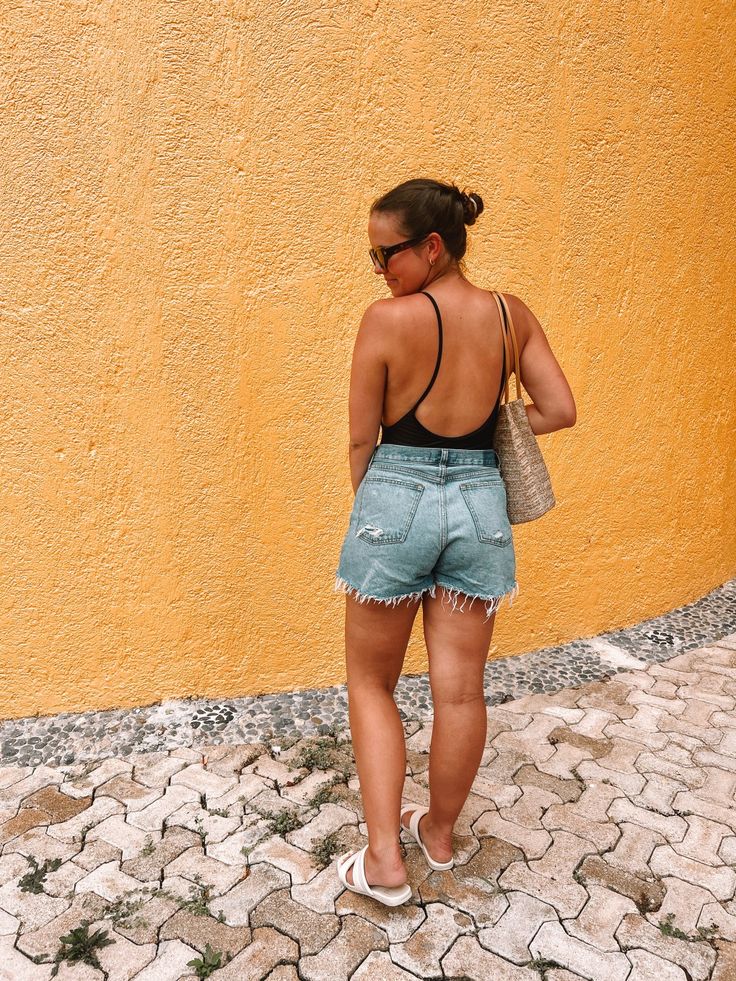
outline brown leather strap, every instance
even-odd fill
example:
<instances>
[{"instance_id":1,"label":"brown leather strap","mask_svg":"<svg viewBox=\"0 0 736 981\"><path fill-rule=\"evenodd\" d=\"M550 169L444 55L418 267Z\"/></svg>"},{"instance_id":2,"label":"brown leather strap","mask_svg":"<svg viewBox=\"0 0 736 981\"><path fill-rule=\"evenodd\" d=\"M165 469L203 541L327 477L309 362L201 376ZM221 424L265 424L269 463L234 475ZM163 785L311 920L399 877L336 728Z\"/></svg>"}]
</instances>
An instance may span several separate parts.
<instances>
[{"instance_id":1,"label":"brown leather strap","mask_svg":"<svg viewBox=\"0 0 736 981\"><path fill-rule=\"evenodd\" d=\"M508 304L504 297L495 290L491 290L498 306L501 319L506 353L506 373L504 381L504 389L502 401L509 402L509 380L511 369L511 347L513 347L513 361L516 386L516 399L522 398L521 389L519 357L517 339L512 317Z\"/></svg>"}]
</instances>

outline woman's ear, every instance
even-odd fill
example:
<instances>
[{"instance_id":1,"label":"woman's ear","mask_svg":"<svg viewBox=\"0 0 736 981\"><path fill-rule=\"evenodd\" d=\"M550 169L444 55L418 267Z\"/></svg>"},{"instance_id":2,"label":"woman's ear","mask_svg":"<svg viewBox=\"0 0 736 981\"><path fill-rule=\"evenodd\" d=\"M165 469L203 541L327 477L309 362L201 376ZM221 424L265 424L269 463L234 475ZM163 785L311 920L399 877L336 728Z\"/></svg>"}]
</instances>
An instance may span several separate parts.
<instances>
[{"instance_id":1,"label":"woman's ear","mask_svg":"<svg viewBox=\"0 0 736 981\"><path fill-rule=\"evenodd\" d=\"M431 232L428 239L430 244L429 254L429 258L436 260L438 260L441 254L443 245L441 237L437 232Z\"/></svg>"}]
</instances>

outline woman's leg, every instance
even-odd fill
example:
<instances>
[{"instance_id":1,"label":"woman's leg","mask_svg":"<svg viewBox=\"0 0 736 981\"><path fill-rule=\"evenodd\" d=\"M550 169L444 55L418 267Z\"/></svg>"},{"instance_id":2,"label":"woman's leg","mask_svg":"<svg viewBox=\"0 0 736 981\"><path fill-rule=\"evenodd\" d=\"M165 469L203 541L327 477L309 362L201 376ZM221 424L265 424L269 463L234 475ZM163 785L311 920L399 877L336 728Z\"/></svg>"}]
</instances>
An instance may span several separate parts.
<instances>
[{"instance_id":1,"label":"woman's leg","mask_svg":"<svg viewBox=\"0 0 736 981\"><path fill-rule=\"evenodd\" d=\"M472 787L484 751L487 729L487 718L484 694L484 672L495 621L495 613L486 621L485 604L482 600L466 601L463 609L453 609L440 588L434 598L426 594L423 599L423 626L429 661L429 669L434 711L429 770L430 810L420 821L419 831L426 848L436 861L448 861L452 855L452 829ZM406 814L402 823L408 826L411 815Z\"/></svg>"},{"instance_id":2,"label":"woman's leg","mask_svg":"<svg viewBox=\"0 0 736 981\"><path fill-rule=\"evenodd\" d=\"M345 639L350 728L368 832L369 845L365 863L366 876L369 884L395 886L407 882L407 876L399 842L399 815L406 770L405 735L393 693L402 669L404 658L420 599L406 600L392 606L368 600L360 604L352 595L346 595ZM347 880L353 882L351 869Z\"/></svg>"}]
</instances>

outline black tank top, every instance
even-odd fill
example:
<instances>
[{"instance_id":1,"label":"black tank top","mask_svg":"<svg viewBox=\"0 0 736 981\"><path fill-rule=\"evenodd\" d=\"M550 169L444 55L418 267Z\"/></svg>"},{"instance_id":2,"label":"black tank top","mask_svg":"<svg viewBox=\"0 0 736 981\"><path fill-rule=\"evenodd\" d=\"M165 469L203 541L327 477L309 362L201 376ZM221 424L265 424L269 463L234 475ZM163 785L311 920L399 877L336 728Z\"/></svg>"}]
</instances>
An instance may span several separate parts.
<instances>
[{"instance_id":1,"label":"black tank top","mask_svg":"<svg viewBox=\"0 0 736 981\"><path fill-rule=\"evenodd\" d=\"M494 407L490 415L481 426L469 433L458 436L443 436L432 432L421 424L415 414L416 409L428 394L437 376L441 361L443 342L441 314L433 296L425 291L420 291L430 299L435 309L438 322L439 339L437 359L433 374L426 389L411 409L392 426L382 426L381 443L431 447L446 447L476 449L493 449L493 440L500 401L503 392L505 371L505 343L503 347L503 361L499 393Z\"/></svg>"}]
</instances>

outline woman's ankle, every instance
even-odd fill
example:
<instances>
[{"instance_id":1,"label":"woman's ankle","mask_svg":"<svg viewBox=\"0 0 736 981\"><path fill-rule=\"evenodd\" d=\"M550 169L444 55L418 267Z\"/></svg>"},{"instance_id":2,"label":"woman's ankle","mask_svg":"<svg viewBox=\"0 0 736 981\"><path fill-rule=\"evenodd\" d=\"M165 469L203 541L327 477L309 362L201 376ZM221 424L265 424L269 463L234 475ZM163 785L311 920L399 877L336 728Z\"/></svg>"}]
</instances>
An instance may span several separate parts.
<instances>
[{"instance_id":1,"label":"woman's ankle","mask_svg":"<svg viewBox=\"0 0 736 981\"><path fill-rule=\"evenodd\" d=\"M404 860L401 848L398 842L375 846L369 842L368 850L376 863L387 868L403 868L404 864Z\"/></svg>"},{"instance_id":2,"label":"woman's ankle","mask_svg":"<svg viewBox=\"0 0 736 981\"><path fill-rule=\"evenodd\" d=\"M426 813L421 820L421 833L440 843L446 844L448 847L452 847L453 831L452 826L438 826L432 819L430 813Z\"/></svg>"}]
</instances>

